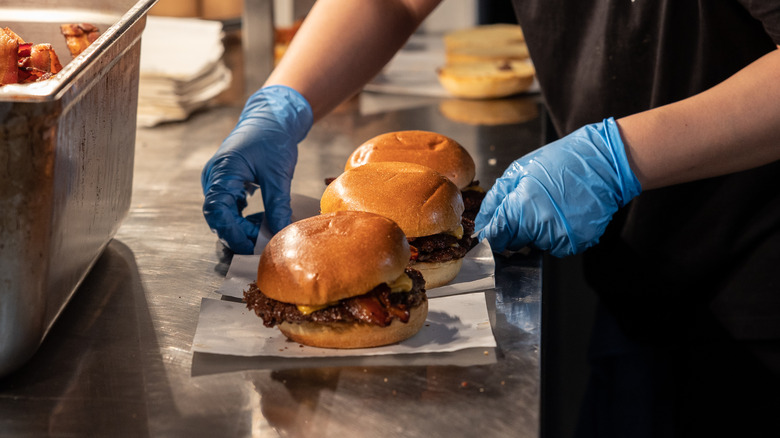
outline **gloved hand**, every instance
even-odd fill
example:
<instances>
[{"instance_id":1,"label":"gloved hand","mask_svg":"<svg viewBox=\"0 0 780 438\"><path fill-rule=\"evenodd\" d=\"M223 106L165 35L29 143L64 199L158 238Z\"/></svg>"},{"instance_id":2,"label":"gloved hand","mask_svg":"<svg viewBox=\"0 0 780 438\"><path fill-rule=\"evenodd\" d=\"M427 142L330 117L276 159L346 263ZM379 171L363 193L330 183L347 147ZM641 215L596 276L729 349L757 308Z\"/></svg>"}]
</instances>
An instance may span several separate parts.
<instances>
[{"instance_id":1,"label":"gloved hand","mask_svg":"<svg viewBox=\"0 0 780 438\"><path fill-rule=\"evenodd\" d=\"M269 86L259 90L249 98L236 126L203 169L201 181L205 197L203 208L204 217L211 228L227 246L237 253L252 254L260 225L241 216L247 204L246 199L259 185L265 209L265 216L271 231L275 233L291 222L290 193L291 182L297 158L297 144L304 139L313 123L313 115L309 103L295 90L282 86Z\"/></svg>"},{"instance_id":2,"label":"gloved hand","mask_svg":"<svg viewBox=\"0 0 780 438\"><path fill-rule=\"evenodd\" d=\"M547 251L558 257L579 253L598 242L613 214L641 192L641 185L630 168L617 125L612 117L600 123L587 125L562 138L526 155L512 163L487 194L474 224L480 239L487 238L494 251L517 250L528 245Z\"/></svg>"}]
</instances>

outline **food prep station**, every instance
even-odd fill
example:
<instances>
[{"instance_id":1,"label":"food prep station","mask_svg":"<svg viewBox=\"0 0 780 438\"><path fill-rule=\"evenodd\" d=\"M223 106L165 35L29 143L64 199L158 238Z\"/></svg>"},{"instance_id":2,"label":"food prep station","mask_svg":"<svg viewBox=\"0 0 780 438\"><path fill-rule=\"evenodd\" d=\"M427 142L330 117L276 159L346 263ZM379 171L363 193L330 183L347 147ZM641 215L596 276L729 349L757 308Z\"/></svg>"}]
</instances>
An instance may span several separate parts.
<instances>
[{"instance_id":1,"label":"food prep station","mask_svg":"<svg viewBox=\"0 0 780 438\"><path fill-rule=\"evenodd\" d=\"M346 358L330 362L300 359L268 362L259 357L238 357L191 352L202 298L215 298L232 259L208 228L201 214L200 170L235 124L244 101L240 93L227 93L220 102L182 122L136 129L132 179L132 198L119 228L106 233L105 242L94 249L95 260L74 293L59 292L67 303L41 341L26 341L35 354L0 375L0 436L325 436L344 437L385 436L424 437L445 436L520 437L539 436L541 420L541 256L534 252L496 255L495 288L476 293L484 294L497 347L477 354L487 356L476 365L455 354L418 355L383 364L369 358ZM452 117L451 106L463 105L460 113L474 112L469 102L433 97L419 97L363 92L317 123L300 146L292 193L318 198L328 177L337 176L350 152L365 140L383 132L411 129L434 130L459 140L475 159L477 179L487 188L515 158L543 144L545 122L538 97L532 94L492 102L496 109L509 107L518 118L514 123L493 124ZM3 322L4 337L26 331ZM262 208L257 195L250 200L249 210ZM10 256L2 251L4 265Z\"/></svg>"}]
</instances>

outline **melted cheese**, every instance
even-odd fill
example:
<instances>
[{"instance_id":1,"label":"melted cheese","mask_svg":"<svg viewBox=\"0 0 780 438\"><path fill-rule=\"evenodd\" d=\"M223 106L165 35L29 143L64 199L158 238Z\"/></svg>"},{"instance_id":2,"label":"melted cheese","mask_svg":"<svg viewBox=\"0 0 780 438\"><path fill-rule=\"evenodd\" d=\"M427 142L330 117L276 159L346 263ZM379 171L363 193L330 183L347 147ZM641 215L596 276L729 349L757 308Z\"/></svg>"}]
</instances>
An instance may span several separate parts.
<instances>
[{"instance_id":1,"label":"melted cheese","mask_svg":"<svg viewBox=\"0 0 780 438\"><path fill-rule=\"evenodd\" d=\"M329 304L325 304L323 305L297 305L298 310L304 315L307 315L316 311L320 310L329 306Z\"/></svg>"},{"instance_id":2,"label":"melted cheese","mask_svg":"<svg viewBox=\"0 0 780 438\"><path fill-rule=\"evenodd\" d=\"M390 288L392 293L401 292L408 292L412 290L413 284L412 279L404 273L400 276L394 281L388 284Z\"/></svg>"},{"instance_id":3,"label":"melted cheese","mask_svg":"<svg viewBox=\"0 0 780 438\"><path fill-rule=\"evenodd\" d=\"M462 191L475 191L481 193L485 193L485 189L478 185L474 185L472 186L468 186L462 189Z\"/></svg>"},{"instance_id":4,"label":"melted cheese","mask_svg":"<svg viewBox=\"0 0 780 438\"><path fill-rule=\"evenodd\" d=\"M456 229L449 231L448 234L450 234L457 238L458 240L462 239L464 234L464 230L462 225L459 225Z\"/></svg>"},{"instance_id":5,"label":"melted cheese","mask_svg":"<svg viewBox=\"0 0 780 438\"><path fill-rule=\"evenodd\" d=\"M391 288L391 293L409 292L412 290L413 284L412 279L404 273L395 280L387 284ZM298 310L304 315L308 315L314 312L325 308L336 303L328 303L330 304L316 305L297 305Z\"/></svg>"}]
</instances>

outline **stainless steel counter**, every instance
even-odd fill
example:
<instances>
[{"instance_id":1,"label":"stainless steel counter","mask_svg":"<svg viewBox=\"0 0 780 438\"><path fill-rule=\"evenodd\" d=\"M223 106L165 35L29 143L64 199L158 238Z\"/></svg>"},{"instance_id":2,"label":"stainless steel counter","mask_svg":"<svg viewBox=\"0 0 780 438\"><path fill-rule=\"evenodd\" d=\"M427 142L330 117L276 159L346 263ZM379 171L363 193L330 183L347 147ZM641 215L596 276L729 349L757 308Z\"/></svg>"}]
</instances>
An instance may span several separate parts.
<instances>
[{"instance_id":1,"label":"stainless steel counter","mask_svg":"<svg viewBox=\"0 0 780 438\"><path fill-rule=\"evenodd\" d=\"M0 436L256 436L421 437L444 436L517 437L538 436L540 421L541 258L535 254L497 256L496 289L485 292L497 345L495 363L473 366L434 365L313 367L305 362L275 370L230 365L235 358L194 356L191 349L202 297L219 298L215 292L223 280L230 260L202 220L200 170L238 118L239 105L217 107L195 115L188 122L138 130L132 206L128 217L35 356L19 370L0 380ZM353 148L374 135L391 130L424 129L437 131L456 138L473 154L482 186L489 186L513 159L541 144L542 124L534 97L502 102L520 114L524 122L494 126L458 122L442 113L448 103L437 99L384 96L364 94L319 123L300 146L293 192L319 197L325 177L336 176ZM225 364L220 372L195 372L195 363ZM473 116L489 114L490 109L464 109Z\"/></svg>"}]
</instances>

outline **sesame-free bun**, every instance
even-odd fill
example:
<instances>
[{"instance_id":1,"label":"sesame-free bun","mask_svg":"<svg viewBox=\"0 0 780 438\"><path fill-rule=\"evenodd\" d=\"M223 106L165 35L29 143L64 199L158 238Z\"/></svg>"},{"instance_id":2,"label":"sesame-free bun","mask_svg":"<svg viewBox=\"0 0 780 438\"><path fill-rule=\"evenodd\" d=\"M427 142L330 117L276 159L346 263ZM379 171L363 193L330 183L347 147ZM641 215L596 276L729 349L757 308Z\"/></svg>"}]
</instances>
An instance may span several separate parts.
<instances>
[{"instance_id":1,"label":"sesame-free bun","mask_svg":"<svg viewBox=\"0 0 780 438\"><path fill-rule=\"evenodd\" d=\"M380 215L362 211L341 211L312 217L292 223L273 236L262 253L258 267L257 286L268 297L278 301L299 305L322 305L366 293L382 283L391 283L403 274L410 257L409 245L403 232L394 222Z\"/></svg>"},{"instance_id":2,"label":"sesame-free bun","mask_svg":"<svg viewBox=\"0 0 780 438\"><path fill-rule=\"evenodd\" d=\"M350 156L345 167L345 171L372 162L400 161L419 164L429 167L448 178L459 188L464 188L472 182L475 176L475 163L468 151L460 144L452 138L434 132L413 130L384 133L374 137L360 145Z\"/></svg>"},{"instance_id":3,"label":"sesame-free bun","mask_svg":"<svg viewBox=\"0 0 780 438\"><path fill-rule=\"evenodd\" d=\"M443 66L437 70L437 77L441 85L454 97L473 99L487 99L505 97L526 91L533 85L535 70L532 64L527 61L484 61L449 65Z\"/></svg>"},{"instance_id":4,"label":"sesame-free bun","mask_svg":"<svg viewBox=\"0 0 780 438\"><path fill-rule=\"evenodd\" d=\"M461 269L463 261L463 257L443 262L415 262L411 264L411 268L418 270L423 276L425 280L425 286L428 290L448 284L457 276Z\"/></svg>"},{"instance_id":5,"label":"sesame-free bun","mask_svg":"<svg viewBox=\"0 0 780 438\"><path fill-rule=\"evenodd\" d=\"M480 47L482 46L466 46L453 49L446 52L445 60L448 65L474 62L497 61L516 61L527 60L529 57L529 50L524 42L519 44Z\"/></svg>"},{"instance_id":6,"label":"sesame-free bun","mask_svg":"<svg viewBox=\"0 0 780 438\"><path fill-rule=\"evenodd\" d=\"M357 348L368 348L396 343L412 337L421 329L426 320L428 312L428 304L426 299L421 305L411 308L409 320L405 323L395 318L389 325L384 327L372 324L339 322L326 324L320 324L312 322L296 323L283 322L279 326L280 331L291 340L302 344L324 348L340 348L344 349Z\"/></svg>"},{"instance_id":7,"label":"sesame-free bun","mask_svg":"<svg viewBox=\"0 0 780 438\"><path fill-rule=\"evenodd\" d=\"M449 119L461 123L473 125L486 125L490 126L521 123L535 118L539 116L538 104L536 100L524 96L498 99L488 99L482 100L453 98L442 100L439 105L440 112Z\"/></svg>"},{"instance_id":8,"label":"sesame-free bun","mask_svg":"<svg viewBox=\"0 0 780 438\"><path fill-rule=\"evenodd\" d=\"M496 23L469 27L448 32L443 37L446 51L462 47L471 47L475 46L488 47L493 47L524 43L525 39L522 29L519 25L506 23Z\"/></svg>"},{"instance_id":9,"label":"sesame-free bun","mask_svg":"<svg viewBox=\"0 0 780 438\"><path fill-rule=\"evenodd\" d=\"M408 238L426 236L454 230L460 226L464 207L462 196L458 187L447 178L430 168L419 164L398 162L372 162L346 171L329 184L321 197L320 208L322 213L350 210L367 211L382 215L396 222Z\"/></svg>"}]
</instances>

